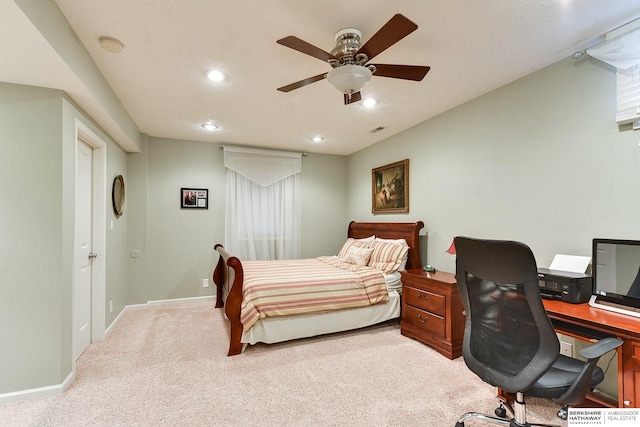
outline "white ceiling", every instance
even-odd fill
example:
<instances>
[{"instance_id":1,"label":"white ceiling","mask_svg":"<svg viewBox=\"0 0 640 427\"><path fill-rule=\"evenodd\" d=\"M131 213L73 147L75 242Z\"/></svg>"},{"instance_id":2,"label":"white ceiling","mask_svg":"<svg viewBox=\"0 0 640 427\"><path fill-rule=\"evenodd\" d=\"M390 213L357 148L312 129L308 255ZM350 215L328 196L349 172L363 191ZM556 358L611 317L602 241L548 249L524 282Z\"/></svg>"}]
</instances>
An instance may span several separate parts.
<instances>
[{"instance_id":1,"label":"white ceiling","mask_svg":"<svg viewBox=\"0 0 640 427\"><path fill-rule=\"evenodd\" d=\"M640 0L376 0L270 1L222 0L55 0L66 18L141 132L149 136L345 155L350 154L564 58L596 42L606 32L640 17ZM276 40L292 34L328 52L333 48L335 32L346 27L358 28L365 42L396 13L401 13L419 25L417 30L375 58L375 63L429 65L431 70L422 82L375 77L362 90L363 97L375 97L379 102L377 109L366 109L359 103L344 106L341 94L324 80L288 93L277 92L276 88L330 70L328 63L277 44ZM60 88L68 91L82 107L92 112L87 94L72 88L74 78L43 75L66 65L57 58L51 58L51 65L26 68L25 49L37 47L41 59L55 56L36 30L27 31L15 7L0 6L0 26L18 36L0 42L0 49L10 57L0 68L0 80ZM103 50L97 40L102 34L122 40L125 49L118 55ZM226 72L228 80L217 84L206 80L204 71L215 68ZM221 127L214 133L203 130L200 125L210 120ZM314 134L326 137L320 144L309 141ZM376 133L369 132L381 125L385 129ZM109 131L114 123L102 124Z\"/></svg>"}]
</instances>

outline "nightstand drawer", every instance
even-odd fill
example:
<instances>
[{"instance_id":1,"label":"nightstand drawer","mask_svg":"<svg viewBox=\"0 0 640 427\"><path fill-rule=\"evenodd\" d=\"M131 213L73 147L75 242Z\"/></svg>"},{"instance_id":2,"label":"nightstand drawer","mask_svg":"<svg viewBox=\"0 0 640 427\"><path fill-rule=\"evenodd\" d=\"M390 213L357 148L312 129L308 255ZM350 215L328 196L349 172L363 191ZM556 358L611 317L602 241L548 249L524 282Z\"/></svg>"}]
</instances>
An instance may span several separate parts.
<instances>
[{"instance_id":1,"label":"nightstand drawer","mask_svg":"<svg viewBox=\"0 0 640 427\"><path fill-rule=\"evenodd\" d=\"M406 305L413 306L441 316L445 315L446 298L444 296L425 291L408 286L404 286L402 297L405 299Z\"/></svg>"},{"instance_id":2,"label":"nightstand drawer","mask_svg":"<svg viewBox=\"0 0 640 427\"><path fill-rule=\"evenodd\" d=\"M404 306L403 321L407 322L415 327L428 332L434 336L445 337L445 322L444 318L429 312L424 311L411 306Z\"/></svg>"},{"instance_id":3,"label":"nightstand drawer","mask_svg":"<svg viewBox=\"0 0 640 427\"><path fill-rule=\"evenodd\" d=\"M401 334L430 346L451 359L461 356L465 321L461 299L458 291L457 282L454 274L440 271L434 272L426 272L422 269L401 271L402 290Z\"/></svg>"}]
</instances>

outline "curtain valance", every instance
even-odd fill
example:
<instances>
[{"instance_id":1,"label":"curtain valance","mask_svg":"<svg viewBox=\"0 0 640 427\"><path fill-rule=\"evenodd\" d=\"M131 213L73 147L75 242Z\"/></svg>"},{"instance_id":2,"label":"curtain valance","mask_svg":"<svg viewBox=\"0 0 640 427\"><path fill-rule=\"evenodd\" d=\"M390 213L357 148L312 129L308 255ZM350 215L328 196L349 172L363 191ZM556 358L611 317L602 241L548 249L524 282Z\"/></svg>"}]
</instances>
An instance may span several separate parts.
<instances>
[{"instance_id":1,"label":"curtain valance","mask_svg":"<svg viewBox=\"0 0 640 427\"><path fill-rule=\"evenodd\" d=\"M587 54L595 58L614 66L619 70L627 70L640 63L640 28L622 34L594 47L587 49Z\"/></svg>"},{"instance_id":2,"label":"curtain valance","mask_svg":"<svg viewBox=\"0 0 640 427\"><path fill-rule=\"evenodd\" d=\"M230 147L224 146L224 163L225 167L264 187L271 185L281 180L290 176L301 172L301 160L302 154L290 152L258 149L239 147Z\"/></svg>"}]
</instances>

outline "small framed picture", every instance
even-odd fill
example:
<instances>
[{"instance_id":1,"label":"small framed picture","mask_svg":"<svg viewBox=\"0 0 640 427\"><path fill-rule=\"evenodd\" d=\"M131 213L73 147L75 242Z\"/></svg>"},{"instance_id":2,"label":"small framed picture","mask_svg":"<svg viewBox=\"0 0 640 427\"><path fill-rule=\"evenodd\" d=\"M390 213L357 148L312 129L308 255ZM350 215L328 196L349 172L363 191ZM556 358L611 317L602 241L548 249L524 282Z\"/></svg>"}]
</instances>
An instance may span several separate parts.
<instances>
[{"instance_id":1,"label":"small framed picture","mask_svg":"<svg viewBox=\"0 0 640 427\"><path fill-rule=\"evenodd\" d=\"M181 188L181 208L186 209L208 209L208 189L188 188Z\"/></svg>"},{"instance_id":2,"label":"small framed picture","mask_svg":"<svg viewBox=\"0 0 640 427\"><path fill-rule=\"evenodd\" d=\"M385 213L405 213L409 212L409 159L400 161L372 169L372 214Z\"/></svg>"}]
</instances>

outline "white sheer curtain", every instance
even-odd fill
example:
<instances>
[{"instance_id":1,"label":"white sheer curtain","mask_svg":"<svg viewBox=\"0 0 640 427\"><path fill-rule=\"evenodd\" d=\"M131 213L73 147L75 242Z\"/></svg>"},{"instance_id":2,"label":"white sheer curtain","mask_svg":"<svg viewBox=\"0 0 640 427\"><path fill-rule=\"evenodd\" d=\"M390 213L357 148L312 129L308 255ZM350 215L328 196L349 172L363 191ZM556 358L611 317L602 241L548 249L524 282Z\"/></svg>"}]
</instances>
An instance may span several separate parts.
<instances>
[{"instance_id":1,"label":"white sheer curtain","mask_svg":"<svg viewBox=\"0 0 640 427\"><path fill-rule=\"evenodd\" d=\"M617 71L617 108L616 121L620 124L634 122L640 119L640 27L630 31L611 38L601 44L586 50L587 54L593 57L616 67Z\"/></svg>"},{"instance_id":2,"label":"white sheer curtain","mask_svg":"<svg viewBox=\"0 0 640 427\"><path fill-rule=\"evenodd\" d=\"M228 251L242 260L254 260L293 259L300 258L300 231L301 227L300 186L301 154L295 153L224 146L224 159L227 170L226 199L225 244Z\"/></svg>"}]
</instances>

